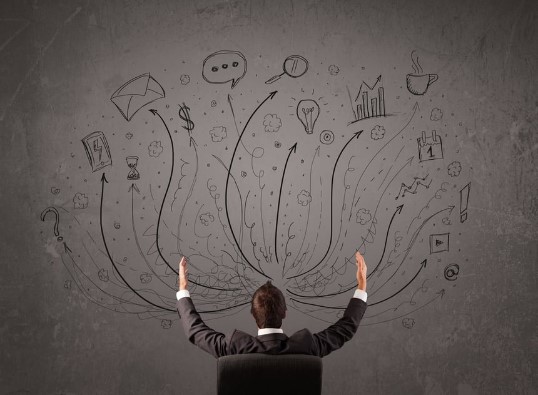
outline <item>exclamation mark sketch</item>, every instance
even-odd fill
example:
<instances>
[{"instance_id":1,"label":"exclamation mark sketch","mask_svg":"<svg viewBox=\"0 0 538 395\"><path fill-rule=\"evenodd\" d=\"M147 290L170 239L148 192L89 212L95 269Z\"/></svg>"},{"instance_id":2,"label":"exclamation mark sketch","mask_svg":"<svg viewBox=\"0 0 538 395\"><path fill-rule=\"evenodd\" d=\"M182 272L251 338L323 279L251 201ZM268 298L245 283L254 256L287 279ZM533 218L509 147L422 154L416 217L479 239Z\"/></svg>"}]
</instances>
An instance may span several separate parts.
<instances>
[{"instance_id":1,"label":"exclamation mark sketch","mask_svg":"<svg viewBox=\"0 0 538 395\"><path fill-rule=\"evenodd\" d=\"M470 189L470 183L463 187L460 191L460 221L461 223L465 222L468 216L467 212L468 206L469 197Z\"/></svg>"}]
</instances>

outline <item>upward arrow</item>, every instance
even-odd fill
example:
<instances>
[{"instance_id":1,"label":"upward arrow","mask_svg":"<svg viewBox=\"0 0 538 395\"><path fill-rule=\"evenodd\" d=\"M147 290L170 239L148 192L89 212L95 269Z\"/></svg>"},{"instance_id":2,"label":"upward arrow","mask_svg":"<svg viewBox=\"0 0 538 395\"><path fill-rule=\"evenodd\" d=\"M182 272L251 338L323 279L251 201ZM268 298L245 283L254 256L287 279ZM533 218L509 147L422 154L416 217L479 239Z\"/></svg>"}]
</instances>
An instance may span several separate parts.
<instances>
[{"instance_id":1,"label":"upward arrow","mask_svg":"<svg viewBox=\"0 0 538 395\"><path fill-rule=\"evenodd\" d=\"M102 187L101 191L100 208L100 228L103 241L107 255L114 269L125 285L136 295L147 303L153 306L163 310L174 312L176 310L165 307L156 304L150 301L143 296L129 284L117 267L110 253L106 240L103 225L103 210L104 186L108 181L106 177L104 172L101 179Z\"/></svg>"},{"instance_id":2,"label":"upward arrow","mask_svg":"<svg viewBox=\"0 0 538 395\"><path fill-rule=\"evenodd\" d=\"M156 245L158 253L161 258L170 269L176 274L178 274L178 271L172 267L162 254L161 249L159 245L159 232L162 213L164 205L171 183L173 177L174 169L174 163L175 159L174 146L171 134L169 129L166 123L158 111L154 109L149 110L153 115L157 115L160 119L165 127L171 144L172 158L170 175L165 192L161 205L159 212L156 230Z\"/></svg>"},{"instance_id":3,"label":"upward arrow","mask_svg":"<svg viewBox=\"0 0 538 395\"><path fill-rule=\"evenodd\" d=\"M289 152L286 160L282 175L280 188L278 201L276 218L274 242L275 244L274 249L275 247L275 255L277 262L278 263L279 263L278 252L278 246L277 237L278 231L279 217L281 198L282 189L285 175L288 162L292 152L295 153L296 151L297 145L297 141L293 146L289 148Z\"/></svg>"},{"instance_id":4,"label":"upward arrow","mask_svg":"<svg viewBox=\"0 0 538 395\"><path fill-rule=\"evenodd\" d=\"M320 265L323 261L329 252L332 244L333 232L333 199L334 181L335 173L339 160L347 146L355 139L359 138L363 131L364 130L359 131L354 133L352 137L349 139L341 150L335 162L333 169L331 181L331 197L330 212L331 216L330 221L330 237L327 249L324 255L316 265L304 272L297 274L293 276L287 277L288 280L294 278L304 275L310 272Z\"/></svg>"},{"instance_id":5,"label":"upward arrow","mask_svg":"<svg viewBox=\"0 0 538 395\"><path fill-rule=\"evenodd\" d=\"M245 124L236 144L234 149L230 163L228 167L228 172L226 180L225 193L225 208L227 220L229 225L230 231L235 242L243 258L251 268L260 274L269 279L271 278L251 264L248 259L245 255L242 249L240 244L237 239L230 220L228 205L228 188L230 176L232 169L233 163L238 147L245 132L249 123L260 107L268 101L273 99L277 92L278 91L273 91L259 104L250 116Z\"/></svg>"}]
</instances>

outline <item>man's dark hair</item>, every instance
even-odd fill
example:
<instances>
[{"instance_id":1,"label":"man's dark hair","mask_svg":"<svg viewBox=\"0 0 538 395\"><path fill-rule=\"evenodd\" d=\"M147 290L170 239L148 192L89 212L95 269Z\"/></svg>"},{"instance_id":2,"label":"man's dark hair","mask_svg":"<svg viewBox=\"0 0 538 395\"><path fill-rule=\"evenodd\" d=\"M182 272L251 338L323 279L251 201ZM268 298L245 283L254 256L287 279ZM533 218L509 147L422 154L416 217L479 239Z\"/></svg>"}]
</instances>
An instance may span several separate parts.
<instances>
[{"instance_id":1,"label":"man's dark hair","mask_svg":"<svg viewBox=\"0 0 538 395\"><path fill-rule=\"evenodd\" d=\"M251 312L257 324L258 328L280 328L282 325L282 321L286 313L286 305L283 293L269 281L256 290L253 296L251 304Z\"/></svg>"}]
</instances>

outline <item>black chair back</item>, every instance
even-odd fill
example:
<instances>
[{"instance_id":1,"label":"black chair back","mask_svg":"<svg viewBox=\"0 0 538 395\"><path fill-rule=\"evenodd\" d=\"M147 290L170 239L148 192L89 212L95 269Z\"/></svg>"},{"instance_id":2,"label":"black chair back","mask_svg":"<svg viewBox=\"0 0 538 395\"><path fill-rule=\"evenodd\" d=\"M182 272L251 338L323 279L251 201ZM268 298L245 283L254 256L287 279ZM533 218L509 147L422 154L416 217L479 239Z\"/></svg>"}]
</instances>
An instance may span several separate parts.
<instances>
[{"instance_id":1,"label":"black chair back","mask_svg":"<svg viewBox=\"0 0 538 395\"><path fill-rule=\"evenodd\" d=\"M241 354L222 357L217 360L217 395L224 395L310 395L320 395L322 383L322 363L321 358L315 356L294 354L284 355L271 355L259 354Z\"/></svg>"}]
</instances>

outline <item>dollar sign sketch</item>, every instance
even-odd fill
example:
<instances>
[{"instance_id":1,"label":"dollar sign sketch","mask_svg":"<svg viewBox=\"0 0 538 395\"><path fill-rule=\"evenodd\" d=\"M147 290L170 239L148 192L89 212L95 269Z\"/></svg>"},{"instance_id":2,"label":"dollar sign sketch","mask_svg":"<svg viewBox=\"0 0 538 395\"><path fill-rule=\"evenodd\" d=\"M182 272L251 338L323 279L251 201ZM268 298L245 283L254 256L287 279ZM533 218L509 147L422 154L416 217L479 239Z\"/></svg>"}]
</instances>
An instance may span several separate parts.
<instances>
[{"instance_id":1,"label":"dollar sign sketch","mask_svg":"<svg viewBox=\"0 0 538 395\"><path fill-rule=\"evenodd\" d=\"M178 112L179 117L186 122L186 126L182 126L184 129L188 131L190 137L191 132L194 128L195 124L194 123L190 118L189 112L190 108L184 104L186 103L183 103Z\"/></svg>"}]
</instances>

